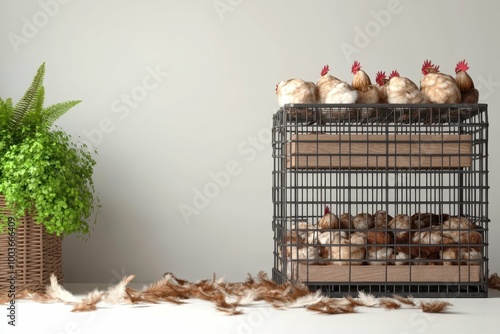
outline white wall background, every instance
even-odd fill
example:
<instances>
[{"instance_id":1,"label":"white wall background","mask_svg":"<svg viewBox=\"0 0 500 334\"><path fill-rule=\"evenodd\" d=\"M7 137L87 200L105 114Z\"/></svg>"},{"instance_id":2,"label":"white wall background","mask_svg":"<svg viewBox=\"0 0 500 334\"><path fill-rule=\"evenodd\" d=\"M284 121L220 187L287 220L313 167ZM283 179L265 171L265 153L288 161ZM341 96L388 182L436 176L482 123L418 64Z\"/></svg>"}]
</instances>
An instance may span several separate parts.
<instances>
[{"instance_id":1,"label":"white wall background","mask_svg":"<svg viewBox=\"0 0 500 334\"><path fill-rule=\"evenodd\" d=\"M273 265L271 175L272 163L269 133L272 115L276 110L275 83L295 76L316 82L323 64L330 64L332 74L350 81L352 60L358 59L372 77L378 70L398 69L402 74L419 82L421 62L428 57L440 65L443 72L452 73L457 61L466 58L481 95L480 102L488 103L490 112L490 272L500 272L500 208L495 201L500 192L498 179L500 155L499 136L494 129L500 121L500 80L498 39L500 2L493 0L483 1L379 0L375 1L287 0L100 0L0 0L0 96L19 100L38 67L45 60L47 104L78 98L84 101L57 122L69 132L95 145L99 152L94 178L103 207L96 226L87 243L70 236L64 240L64 269L67 282L113 282L125 274L136 274L136 283L157 280L166 270L191 280L210 277L213 273L231 280L240 280L261 270L270 272ZM235 172L207 203L196 203L200 209L186 221L179 209L182 205L194 207L195 193L213 182L211 174L228 169ZM156 81L147 77L151 71L157 72Z\"/></svg>"}]
</instances>

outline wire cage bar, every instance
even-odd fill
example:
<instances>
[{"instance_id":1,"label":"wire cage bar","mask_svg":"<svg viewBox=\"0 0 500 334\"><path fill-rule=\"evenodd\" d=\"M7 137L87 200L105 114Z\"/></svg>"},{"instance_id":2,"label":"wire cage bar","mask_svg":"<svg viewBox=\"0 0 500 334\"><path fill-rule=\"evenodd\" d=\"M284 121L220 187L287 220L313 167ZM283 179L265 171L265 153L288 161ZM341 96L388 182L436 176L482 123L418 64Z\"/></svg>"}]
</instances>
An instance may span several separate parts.
<instances>
[{"instance_id":1,"label":"wire cage bar","mask_svg":"<svg viewBox=\"0 0 500 334\"><path fill-rule=\"evenodd\" d=\"M392 294L411 295L415 297L487 297L488 291L488 119L486 104L463 105L343 104L288 104L273 115L273 209L274 257L273 278L277 283L300 282L329 296L357 295L359 290L379 296Z\"/></svg>"}]
</instances>

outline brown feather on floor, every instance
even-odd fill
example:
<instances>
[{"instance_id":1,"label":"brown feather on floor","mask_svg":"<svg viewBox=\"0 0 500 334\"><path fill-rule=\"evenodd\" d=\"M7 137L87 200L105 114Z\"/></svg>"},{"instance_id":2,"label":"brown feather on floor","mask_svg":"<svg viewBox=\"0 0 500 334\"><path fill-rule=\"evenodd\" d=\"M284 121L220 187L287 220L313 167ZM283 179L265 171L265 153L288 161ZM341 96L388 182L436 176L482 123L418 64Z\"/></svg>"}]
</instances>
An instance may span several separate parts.
<instances>
[{"instance_id":1,"label":"brown feather on floor","mask_svg":"<svg viewBox=\"0 0 500 334\"><path fill-rule=\"evenodd\" d=\"M444 301L435 301L427 302L423 301L419 304L423 312L430 313L441 313L445 311L449 306L452 306L452 304L448 302Z\"/></svg>"},{"instance_id":2,"label":"brown feather on floor","mask_svg":"<svg viewBox=\"0 0 500 334\"><path fill-rule=\"evenodd\" d=\"M243 307L252 305L252 303L262 301L277 309L303 308L307 310L323 314L333 314L352 313L361 307L375 307L390 310L400 309L404 306L412 308L419 308L424 312L438 313L446 311L451 304L446 301L422 301L417 304L411 297L394 296L377 298L369 293L359 292L358 297L347 296L342 298L331 298L323 296L319 291L311 292L305 284L288 282L282 284L278 284L269 278L265 272L261 271L255 278L249 274L247 279L243 282L234 283L225 281L213 275L212 279L201 280L193 283L177 277L170 273L165 274L161 279L146 286L139 290L133 289L127 286L133 279L133 275L124 277L118 284L111 286L105 291L94 290L81 300L59 285L55 276L51 278L51 285L47 286L46 293L40 293L23 290L16 294L15 299L26 299L41 303L56 302L62 302L73 305L71 312L85 312L97 310L99 303L120 304L136 304L140 303L153 304L164 302L183 304L184 300L197 298L213 303L215 309L229 315L243 314ZM496 273L489 277L490 287L498 288L500 284L500 278ZM0 295L0 304L8 303L11 299L6 295Z\"/></svg>"},{"instance_id":3,"label":"brown feather on floor","mask_svg":"<svg viewBox=\"0 0 500 334\"><path fill-rule=\"evenodd\" d=\"M491 274L488 279L488 287L493 289L500 290L500 278L497 273L493 273L495 274Z\"/></svg>"}]
</instances>

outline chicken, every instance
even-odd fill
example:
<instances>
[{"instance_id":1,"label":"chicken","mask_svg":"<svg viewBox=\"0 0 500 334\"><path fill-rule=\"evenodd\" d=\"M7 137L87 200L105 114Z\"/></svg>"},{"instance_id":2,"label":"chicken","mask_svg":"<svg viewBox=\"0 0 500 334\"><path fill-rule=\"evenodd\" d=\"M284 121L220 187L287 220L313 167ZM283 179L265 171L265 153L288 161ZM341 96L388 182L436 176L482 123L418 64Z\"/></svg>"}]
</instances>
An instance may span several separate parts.
<instances>
[{"instance_id":1,"label":"chicken","mask_svg":"<svg viewBox=\"0 0 500 334\"><path fill-rule=\"evenodd\" d=\"M397 257L394 253L394 249L390 247L369 247L367 251L367 263L370 265L390 265L394 264L394 259Z\"/></svg>"},{"instance_id":2,"label":"chicken","mask_svg":"<svg viewBox=\"0 0 500 334\"><path fill-rule=\"evenodd\" d=\"M406 265L410 262L408 261L410 257L408 253L401 251L396 250L394 258L394 264L397 265Z\"/></svg>"},{"instance_id":3,"label":"chicken","mask_svg":"<svg viewBox=\"0 0 500 334\"><path fill-rule=\"evenodd\" d=\"M386 231L381 231L373 230L367 232L367 242L368 246L378 245L389 246L393 243L394 239L391 233Z\"/></svg>"},{"instance_id":4,"label":"chicken","mask_svg":"<svg viewBox=\"0 0 500 334\"><path fill-rule=\"evenodd\" d=\"M329 206L326 206L324 210L324 216L319 220L318 225L317 223L319 229L338 229L339 227L339 218L334 214L330 212Z\"/></svg>"},{"instance_id":5,"label":"chicken","mask_svg":"<svg viewBox=\"0 0 500 334\"><path fill-rule=\"evenodd\" d=\"M318 89L318 103L337 104L351 104L356 102L357 98L357 93L350 85L335 77L329 74L329 66L325 65L321 72L321 76L316 85ZM343 109L338 111L327 108L322 108L321 112L322 116L315 116L321 118L320 124L324 123L325 119L337 120L347 117L354 119L357 115L351 111Z\"/></svg>"},{"instance_id":6,"label":"chicken","mask_svg":"<svg viewBox=\"0 0 500 334\"><path fill-rule=\"evenodd\" d=\"M341 82L332 89L327 95L326 99L327 103L338 104L352 104L357 102L359 98L358 93L352 86L345 82Z\"/></svg>"},{"instance_id":7,"label":"chicken","mask_svg":"<svg viewBox=\"0 0 500 334\"><path fill-rule=\"evenodd\" d=\"M461 102L461 94L458 86L455 80L452 76L439 72L439 66L435 66L431 61L425 60L422 67L422 74L424 75L420 82L420 90L428 99L431 103L454 104Z\"/></svg>"},{"instance_id":8,"label":"chicken","mask_svg":"<svg viewBox=\"0 0 500 334\"><path fill-rule=\"evenodd\" d=\"M298 103L308 103L312 104L317 103L318 92L315 84L311 82L306 81L296 78L295 78L282 81L276 85L276 91L278 102L280 108L287 104Z\"/></svg>"},{"instance_id":9,"label":"chicken","mask_svg":"<svg viewBox=\"0 0 500 334\"><path fill-rule=\"evenodd\" d=\"M320 244L324 245L339 244L341 239L346 239L348 238L348 234L344 231L324 231L326 232L321 232L318 237L318 240Z\"/></svg>"},{"instance_id":10,"label":"chicken","mask_svg":"<svg viewBox=\"0 0 500 334\"><path fill-rule=\"evenodd\" d=\"M441 245L448 245L453 244L453 240L447 236L444 235L443 231L440 226L433 226L429 228L422 231L416 232L414 234L411 241L412 243L411 252L412 258L431 259L439 259L440 255Z\"/></svg>"},{"instance_id":11,"label":"chicken","mask_svg":"<svg viewBox=\"0 0 500 334\"><path fill-rule=\"evenodd\" d=\"M374 231L367 231L367 254L368 264L373 265L384 265L393 264L393 262L387 260L391 260L395 258L394 249L389 245L393 244L393 238L390 232Z\"/></svg>"},{"instance_id":12,"label":"chicken","mask_svg":"<svg viewBox=\"0 0 500 334\"><path fill-rule=\"evenodd\" d=\"M366 234L357 232L351 235L350 239L341 239L340 244L345 246L331 246L330 249L330 254L329 254L332 259L343 260L341 261L334 261L333 264L336 265L360 265L364 262L366 255Z\"/></svg>"},{"instance_id":13,"label":"chicken","mask_svg":"<svg viewBox=\"0 0 500 334\"><path fill-rule=\"evenodd\" d=\"M482 246L483 240L482 234L475 230L476 226L469 221L469 220L464 217L451 217L443 223L442 227L444 235L449 238L453 240L454 243L461 245L479 245L473 248L479 249Z\"/></svg>"},{"instance_id":14,"label":"chicken","mask_svg":"<svg viewBox=\"0 0 500 334\"><path fill-rule=\"evenodd\" d=\"M361 69L361 64L355 60L351 70L353 75L352 86L358 93L358 98L356 103L363 104L374 104L379 102L379 93L377 87L372 84L369 76Z\"/></svg>"},{"instance_id":15,"label":"chicken","mask_svg":"<svg viewBox=\"0 0 500 334\"><path fill-rule=\"evenodd\" d=\"M478 103L479 97L479 91L475 87L472 79L466 71L470 69L465 59L458 62L455 69L456 76L455 79L461 94L461 98L460 102L467 104L474 104Z\"/></svg>"},{"instance_id":16,"label":"chicken","mask_svg":"<svg viewBox=\"0 0 500 334\"><path fill-rule=\"evenodd\" d=\"M387 97L388 103L415 104L420 104L429 103L429 99L422 93L418 87L413 81L406 77L401 77L398 71L393 71L389 77L389 81L387 87Z\"/></svg>"},{"instance_id":17,"label":"chicken","mask_svg":"<svg viewBox=\"0 0 500 334\"><path fill-rule=\"evenodd\" d=\"M449 219L449 215L445 214L437 215L439 214L427 213L421 213L419 212L414 214L411 216L412 224L416 227L414 228L421 229L426 228L435 225L441 225L445 220Z\"/></svg>"},{"instance_id":18,"label":"chicken","mask_svg":"<svg viewBox=\"0 0 500 334\"><path fill-rule=\"evenodd\" d=\"M373 216L374 223L376 229L387 229L388 225L388 224L393 218L393 217L387 214L386 211L378 210Z\"/></svg>"},{"instance_id":19,"label":"chicken","mask_svg":"<svg viewBox=\"0 0 500 334\"><path fill-rule=\"evenodd\" d=\"M375 83L376 82L378 86L377 87L379 91L379 103L388 103L387 96L387 87L389 80L386 76L385 72L380 71L376 73Z\"/></svg>"},{"instance_id":20,"label":"chicken","mask_svg":"<svg viewBox=\"0 0 500 334\"><path fill-rule=\"evenodd\" d=\"M320 236L320 242L325 245L324 248L325 251L320 253L323 259L335 260L331 264L338 265L348 265L363 264L366 254L366 234L358 232L352 233L350 239L345 231L337 231L335 232L323 232ZM354 260L360 260L358 261L352 261Z\"/></svg>"},{"instance_id":21,"label":"chicken","mask_svg":"<svg viewBox=\"0 0 500 334\"><path fill-rule=\"evenodd\" d=\"M352 224L355 229L370 229L374 227L374 222L373 217L371 214L365 213L361 213L356 215L355 215L352 220Z\"/></svg>"},{"instance_id":22,"label":"chicken","mask_svg":"<svg viewBox=\"0 0 500 334\"><path fill-rule=\"evenodd\" d=\"M340 219L340 228L343 229L350 229L354 228L353 224L352 223L353 216L349 213L344 213L340 216L339 221Z\"/></svg>"},{"instance_id":23,"label":"chicken","mask_svg":"<svg viewBox=\"0 0 500 334\"><path fill-rule=\"evenodd\" d=\"M411 235L410 231L412 227L410 216L402 214L398 214L388 223L388 228L394 231L394 238L396 244L404 244L408 245L411 241Z\"/></svg>"},{"instance_id":24,"label":"chicken","mask_svg":"<svg viewBox=\"0 0 500 334\"><path fill-rule=\"evenodd\" d=\"M320 79L318 80L316 84L318 91L318 103L334 103L336 102L332 102L327 98L330 91L343 81L341 80L329 74L328 75L329 70L329 66L325 65L322 70Z\"/></svg>"},{"instance_id":25,"label":"chicken","mask_svg":"<svg viewBox=\"0 0 500 334\"><path fill-rule=\"evenodd\" d=\"M468 230L476 228L475 225L470 222L467 218L460 216L456 216L454 217L450 217L442 223L442 225L443 229L458 230L458 229L463 230Z\"/></svg>"},{"instance_id":26,"label":"chicken","mask_svg":"<svg viewBox=\"0 0 500 334\"><path fill-rule=\"evenodd\" d=\"M479 264L479 262L473 260L482 260L482 251L471 248L469 249L465 247L446 247L441 253L441 259L448 261L443 261L443 265L466 265L471 264L469 265Z\"/></svg>"}]
</instances>

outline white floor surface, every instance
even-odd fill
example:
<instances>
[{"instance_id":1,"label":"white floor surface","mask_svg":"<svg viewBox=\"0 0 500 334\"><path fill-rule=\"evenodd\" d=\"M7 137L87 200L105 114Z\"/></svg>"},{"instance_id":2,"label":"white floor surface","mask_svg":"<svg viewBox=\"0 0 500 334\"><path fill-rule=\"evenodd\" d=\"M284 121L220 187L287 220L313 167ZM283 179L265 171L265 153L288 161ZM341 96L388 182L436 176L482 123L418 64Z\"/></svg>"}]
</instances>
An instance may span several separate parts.
<instances>
[{"instance_id":1,"label":"white floor surface","mask_svg":"<svg viewBox=\"0 0 500 334\"><path fill-rule=\"evenodd\" d=\"M16 327L9 325L7 305L0 305L0 334L17 333L65 334L102 333L207 333L227 334L290 333L334 333L349 334L360 333L373 334L382 333L386 334L433 333L445 334L474 333L488 334L499 333L500 307L500 291L490 290L488 298L477 298L443 299L453 304L446 313L438 314L423 313L420 309L412 309L388 310L364 307L356 309L357 313L334 315L322 315L303 309L277 310L265 303L256 303L252 306L242 308L244 315L229 316L217 311L211 303L194 299L183 305L175 305L168 303L154 305L150 304L136 305L110 305L100 304L97 311L85 313L70 313L72 306L60 303L44 304L21 300L16 302ZM89 284L65 284L65 288L76 295L81 296L100 286ZM143 285L131 285L135 289Z\"/></svg>"}]
</instances>

